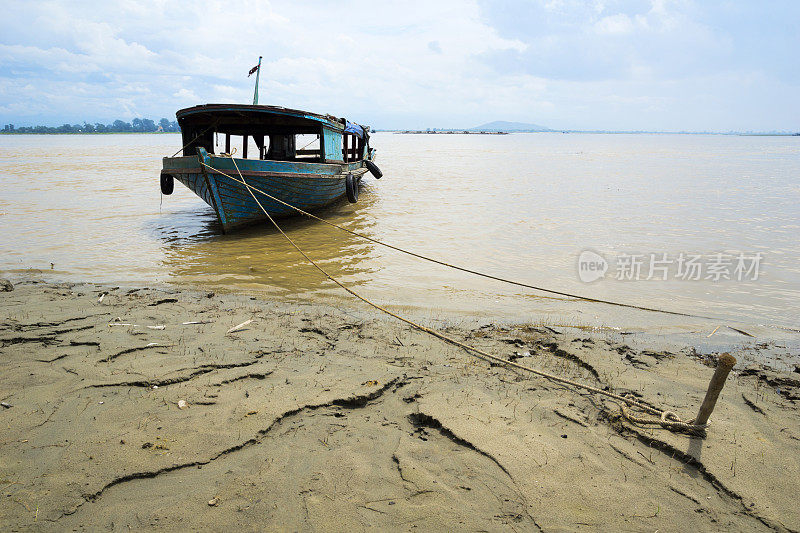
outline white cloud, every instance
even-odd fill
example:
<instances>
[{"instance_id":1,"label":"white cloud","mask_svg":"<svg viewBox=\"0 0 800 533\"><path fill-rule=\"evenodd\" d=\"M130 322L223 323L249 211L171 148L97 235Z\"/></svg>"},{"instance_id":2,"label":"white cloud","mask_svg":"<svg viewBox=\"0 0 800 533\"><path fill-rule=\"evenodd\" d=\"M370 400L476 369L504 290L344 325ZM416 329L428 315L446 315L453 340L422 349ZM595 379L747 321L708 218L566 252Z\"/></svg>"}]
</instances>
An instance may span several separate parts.
<instances>
[{"instance_id":1,"label":"white cloud","mask_svg":"<svg viewBox=\"0 0 800 533\"><path fill-rule=\"evenodd\" d=\"M198 97L194 92L186 88L182 88L174 93L173 92L173 96L177 99L191 101L196 101Z\"/></svg>"},{"instance_id":2,"label":"white cloud","mask_svg":"<svg viewBox=\"0 0 800 533\"><path fill-rule=\"evenodd\" d=\"M620 14L607 16L599 20L595 25L597 32L603 34L623 34L630 33L634 28L634 23L628 15L620 13Z\"/></svg>"},{"instance_id":3,"label":"white cloud","mask_svg":"<svg viewBox=\"0 0 800 533\"><path fill-rule=\"evenodd\" d=\"M524 3L507 9L507 25L496 24L475 2L413 0L403 3L379 3L363 0L328 3L209 2L131 1L12 3L8 7L6 29L0 37L0 112L4 123L129 119L135 114L156 118L173 115L176 109L204 102L251 101L254 81L245 74L263 54L260 101L345 116L381 127L463 127L497 119L529 121L560 127L644 127L644 116L653 129L681 118L699 123L704 116L697 102L706 102L700 79L723 92L720 101L735 106L731 98L751 98L750 93L725 88L731 73L707 68L731 56L734 37L698 21L692 2L658 0L644 2L553 0L541 5ZM527 20L522 14L533 6L543 10ZM677 111L679 106L695 109L692 116ZM785 94L776 87L772 98ZM769 86L769 74L759 77Z\"/></svg>"}]
</instances>

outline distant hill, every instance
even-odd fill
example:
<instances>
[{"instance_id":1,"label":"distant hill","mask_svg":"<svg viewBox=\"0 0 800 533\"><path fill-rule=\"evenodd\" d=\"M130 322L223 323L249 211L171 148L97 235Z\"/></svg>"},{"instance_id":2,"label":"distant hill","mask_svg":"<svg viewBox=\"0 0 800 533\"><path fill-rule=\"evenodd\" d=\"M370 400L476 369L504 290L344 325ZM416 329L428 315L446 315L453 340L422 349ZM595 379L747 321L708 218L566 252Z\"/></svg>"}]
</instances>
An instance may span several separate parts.
<instances>
[{"instance_id":1,"label":"distant hill","mask_svg":"<svg viewBox=\"0 0 800 533\"><path fill-rule=\"evenodd\" d=\"M541 132L554 131L544 126L535 124L504 121L495 121L471 128L469 131L494 131L517 132Z\"/></svg>"}]
</instances>

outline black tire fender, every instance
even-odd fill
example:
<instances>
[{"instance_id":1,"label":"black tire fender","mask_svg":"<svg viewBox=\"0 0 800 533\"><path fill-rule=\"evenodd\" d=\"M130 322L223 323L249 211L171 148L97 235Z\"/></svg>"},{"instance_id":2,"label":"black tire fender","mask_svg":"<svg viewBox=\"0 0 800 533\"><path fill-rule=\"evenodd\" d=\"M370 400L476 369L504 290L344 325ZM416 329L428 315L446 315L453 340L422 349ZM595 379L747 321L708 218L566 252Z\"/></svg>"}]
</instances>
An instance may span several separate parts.
<instances>
[{"instance_id":1,"label":"black tire fender","mask_svg":"<svg viewBox=\"0 0 800 533\"><path fill-rule=\"evenodd\" d=\"M359 185L359 180L351 173L346 176L345 181L345 185L347 198L350 203L356 203L358 199Z\"/></svg>"},{"instance_id":2,"label":"black tire fender","mask_svg":"<svg viewBox=\"0 0 800 533\"><path fill-rule=\"evenodd\" d=\"M169 195L173 193L174 189L174 179L172 175L166 174L161 174L160 179L160 186L162 194Z\"/></svg>"},{"instance_id":3,"label":"black tire fender","mask_svg":"<svg viewBox=\"0 0 800 533\"><path fill-rule=\"evenodd\" d=\"M383 175L382 172L375 163L369 160L364 161L366 167L369 171L376 179L380 179Z\"/></svg>"}]
</instances>

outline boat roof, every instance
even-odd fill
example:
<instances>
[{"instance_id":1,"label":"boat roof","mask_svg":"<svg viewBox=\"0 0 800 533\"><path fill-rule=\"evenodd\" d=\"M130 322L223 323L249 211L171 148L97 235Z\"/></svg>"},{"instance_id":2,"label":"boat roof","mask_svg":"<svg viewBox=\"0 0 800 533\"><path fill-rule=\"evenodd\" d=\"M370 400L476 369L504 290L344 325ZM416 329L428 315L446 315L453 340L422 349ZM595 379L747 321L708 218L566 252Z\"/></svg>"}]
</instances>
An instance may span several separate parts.
<instances>
[{"instance_id":1,"label":"boat roof","mask_svg":"<svg viewBox=\"0 0 800 533\"><path fill-rule=\"evenodd\" d=\"M321 124L337 130L343 130L352 125L361 127L341 118L277 106L263 105L231 104L205 104L178 110L176 114L179 124L201 125L214 123L237 128L262 125L311 126L317 127Z\"/></svg>"}]
</instances>

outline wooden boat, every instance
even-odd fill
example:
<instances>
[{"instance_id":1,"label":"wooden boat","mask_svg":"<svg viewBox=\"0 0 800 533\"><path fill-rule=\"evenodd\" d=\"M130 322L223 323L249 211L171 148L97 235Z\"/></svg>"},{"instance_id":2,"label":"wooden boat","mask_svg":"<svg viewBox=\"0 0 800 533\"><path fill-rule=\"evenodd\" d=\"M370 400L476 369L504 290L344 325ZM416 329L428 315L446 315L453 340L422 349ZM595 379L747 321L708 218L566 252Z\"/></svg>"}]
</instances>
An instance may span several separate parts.
<instances>
[{"instance_id":1,"label":"wooden boat","mask_svg":"<svg viewBox=\"0 0 800 533\"><path fill-rule=\"evenodd\" d=\"M161 174L161 189L164 194L172 194L175 179L185 185L214 209L224 232L245 225L265 220L265 215L245 186L237 181L243 179L249 185L302 210L312 211L346 197L352 202L357 202L360 180L368 170L378 179L382 174L374 162L376 150L369 145L369 128L332 116L267 105L207 104L179 110L176 114L183 138L182 156L164 158ZM266 196L255 193L263 207L275 218L299 214L295 210ZM309 140L312 147L302 146Z\"/></svg>"}]
</instances>

